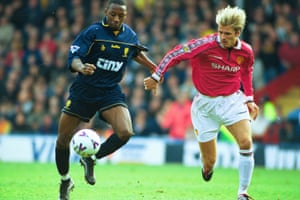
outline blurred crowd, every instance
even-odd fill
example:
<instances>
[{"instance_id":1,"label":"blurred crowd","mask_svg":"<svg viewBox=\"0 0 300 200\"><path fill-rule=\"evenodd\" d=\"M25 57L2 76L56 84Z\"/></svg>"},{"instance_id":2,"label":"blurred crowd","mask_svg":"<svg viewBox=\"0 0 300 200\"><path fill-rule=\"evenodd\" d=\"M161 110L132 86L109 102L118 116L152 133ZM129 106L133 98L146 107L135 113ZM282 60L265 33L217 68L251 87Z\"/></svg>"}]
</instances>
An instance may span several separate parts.
<instances>
[{"instance_id":1,"label":"blurred crowd","mask_svg":"<svg viewBox=\"0 0 300 200\"><path fill-rule=\"evenodd\" d=\"M0 133L18 133L57 134L57 125L61 109L68 95L68 88L75 75L66 69L66 64L69 47L75 36L83 29L90 24L102 20L104 12L106 0L1 0L0 5ZM300 41L299 37L300 29L300 0L254 0L250 1L242 0L231 1L219 0L167 0L163 1L153 0L127 0L128 6L128 14L126 22L136 31L141 42L150 48L148 55L158 64L163 55L171 48L192 38L197 38L216 31L215 16L217 10L228 5L238 5L246 10L248 19L242 38L252 45L256 56L254 72L254 86L257 90L263 87L271 81L291 68L300 66ZM143 79L150 73L143 67L133 62L130 63L122 84L132 116L135 134L139 136L154 136L167 137L180 140L193 137L192 128L189 111L192 98L196 92L191 82L189 63L182 63L168 72L163 83L159 89L158 95L154 96L143 88ZM82 127L94 127L105 134L112 130L96 116L90 123L82 124ZM278 136L281 129L277 128ZM269 123L265 131L271 126Z\"/></svg>"}]
</instances>

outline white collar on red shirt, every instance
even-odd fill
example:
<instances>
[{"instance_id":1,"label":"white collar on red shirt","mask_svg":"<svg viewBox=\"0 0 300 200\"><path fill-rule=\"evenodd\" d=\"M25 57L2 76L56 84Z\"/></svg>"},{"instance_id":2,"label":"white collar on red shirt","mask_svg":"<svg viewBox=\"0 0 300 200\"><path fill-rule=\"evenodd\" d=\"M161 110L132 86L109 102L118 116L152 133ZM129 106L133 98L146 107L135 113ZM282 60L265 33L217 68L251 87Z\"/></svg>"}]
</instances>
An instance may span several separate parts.
<instances>
[{"instance_id":1,"label":"white collar on red shirt","mask_svg":"<svg viewBox=\"0 0 300 200\"><path fill-rule=\"evenodd\" d=\"M232 48L240 50L242 45L240 40L241 39L237 38L237 45ZM222 47L223 49L223 47L220 41L221 41L219 35L217 37L217 41L220 45Z\"/></svg>"}]
</instances>

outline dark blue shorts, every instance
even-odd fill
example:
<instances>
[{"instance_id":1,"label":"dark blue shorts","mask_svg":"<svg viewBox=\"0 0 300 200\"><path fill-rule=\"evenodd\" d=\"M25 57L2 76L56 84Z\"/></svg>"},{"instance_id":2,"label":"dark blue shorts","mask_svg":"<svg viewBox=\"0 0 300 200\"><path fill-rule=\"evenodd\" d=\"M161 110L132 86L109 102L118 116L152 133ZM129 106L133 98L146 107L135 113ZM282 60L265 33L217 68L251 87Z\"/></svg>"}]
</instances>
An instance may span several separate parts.
<instances>
[{"instance_id":1,"label":"dark blue shorts","mask_svg":"<svg viewBox=\"0 0 300 200\"><path fill-rule=\"evenodd\" d=\"M88 101L90 102L79 100L81 99L76 98L72 95L70 95L62 111L70 115L75 116L81 119L82 121L87 122L98 112L101 119L105 121L105 120L101 118L101 112L108 109L113 107L119 105L126 107L127 107L125 100L125 96L122 92L120 87L118 86L119 87L110 88L109 90L105 90L97 91L98 94L99 92L99 96L97 97L97 101L93 102Z\"/></svg>"}]
</instances>

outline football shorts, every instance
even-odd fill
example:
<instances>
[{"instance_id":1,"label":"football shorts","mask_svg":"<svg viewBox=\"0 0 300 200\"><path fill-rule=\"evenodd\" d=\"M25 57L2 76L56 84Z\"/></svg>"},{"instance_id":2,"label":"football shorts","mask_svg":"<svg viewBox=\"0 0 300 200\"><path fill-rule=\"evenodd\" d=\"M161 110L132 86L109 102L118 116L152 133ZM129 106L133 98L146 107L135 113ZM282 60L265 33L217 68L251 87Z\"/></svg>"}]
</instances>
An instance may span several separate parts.
<instances>
[{"instance_id":1,"label":"football shorts","mask_svg":"<svg viewBox=\"0 0 300 200\"><path fill-rule=\"evenodd\" d=\"M103 91L97 91L98 95L99 95L96 101L90 102L86 101L78 100L79 99L74 97L77 95L70 95L67 100L65 105L62 111L70 115L76 116L77 117L81 119L82 121L87 122L98 112L99 115L98 115L100 119L105 121L101 116L101 112L110 108L120 105L126 107L127 107L126 103L125 102L125 96L122 92L120 87L118 86L107 90Z\"/></svg>"},{"instance_id":2,"label":"football shorts","mask_svg":"<svg viewBox=\"0 0 300 200\"><path fill-rule=\"evenodd\" d=\"M246 101L245 96L242 91L238 91L228 96L211 97L203 95L199 93L194 97L193 102L191 108L191 117L194 129L194 132L199 142L206 142L216 138L219 132L221 125L228 126L245 119L250 120L250 117L247 105L245 103Z\"/></svg>"}]
</instances>

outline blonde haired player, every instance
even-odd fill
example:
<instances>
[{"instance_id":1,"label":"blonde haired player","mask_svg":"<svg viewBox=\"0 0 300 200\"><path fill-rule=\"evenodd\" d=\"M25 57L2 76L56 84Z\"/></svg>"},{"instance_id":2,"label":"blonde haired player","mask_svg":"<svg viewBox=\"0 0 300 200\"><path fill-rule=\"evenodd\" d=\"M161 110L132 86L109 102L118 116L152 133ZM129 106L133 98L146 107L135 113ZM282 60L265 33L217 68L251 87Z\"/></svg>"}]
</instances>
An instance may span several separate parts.
<instances>
[{"instance_id":1,"label":"blonde haired player","mask_svg":"<svg viewBox=\"0 0 300 200\"><path fill-rule=\"evenodd\" d=\"M168 68L174 66L184 60L189 60L192 68L192 79L195 87L199 93L194 97L191 109L191 115L196 137L199 144L203 166L202 171L202 176L205 181L209 181L212 177L216 158L217 135L221 126L224 125L234 137L239 147L239 185L237 197L238 200L244 200L253 199L249 196L247 191L251 181L254 165L250 121L256 119L259 109L253 100L252 74L253 68L254 58L252 49L249 44L239 39L245 25L246 17L245 11L237 7L229 7L219 10L216 16L216 22L218 26L218 32L199 39L193 39L184 44L178 45L167 53L161 61L155 72L149 77L145 78L144 85L146 90L156 89L157 85L163 77Z\"/></svg>"}]
</instances>

